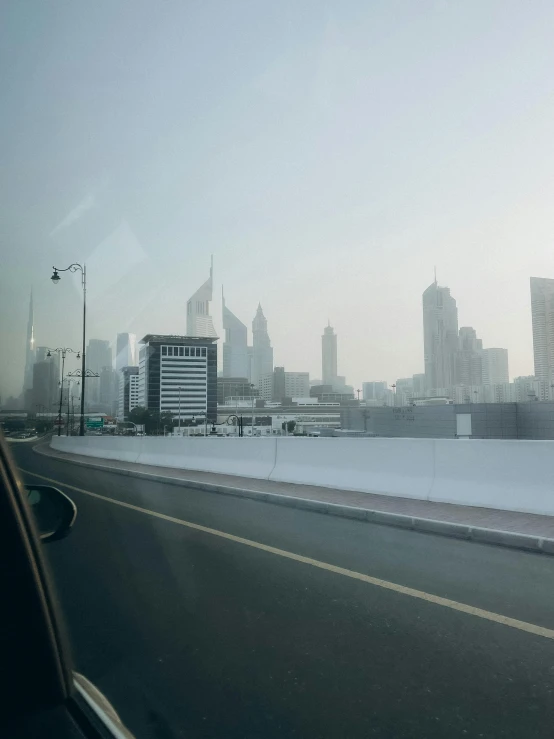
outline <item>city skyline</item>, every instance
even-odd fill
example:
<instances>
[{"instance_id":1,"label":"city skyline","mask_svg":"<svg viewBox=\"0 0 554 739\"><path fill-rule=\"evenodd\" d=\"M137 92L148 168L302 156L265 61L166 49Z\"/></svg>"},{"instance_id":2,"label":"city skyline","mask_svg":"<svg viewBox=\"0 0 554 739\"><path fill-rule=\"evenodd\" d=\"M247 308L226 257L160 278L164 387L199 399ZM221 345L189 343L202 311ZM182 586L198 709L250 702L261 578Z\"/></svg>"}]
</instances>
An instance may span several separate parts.
<instances>
[{"instance_id":1,"label":"city skyline","mask_svg":"<svg viewBox=\"0 0 554 739\"><path fill-rule=\"evenodd\" d=\"M496 352L503 352L507 349L500 349L493 347L482 350L482 339L477 339L475 331L472 327L465 327L459 328L459 335L458 339L459 345L457 353L454 357L455 364L453 372L455 377L459 377L459 369L456 364L459 360L460 350L463 343L472 342L477 345L481 346L481 352L489 351ZM133 345L136 339L132 333L118 333L115 340L97 339L93 338L89 340L89 347L91 341L93 345L106 344L111 356L112 350L116 357L112 361L113 367L118 363L117 356L117 350L118 342L124 338ZM451 304L456 315L456 327L457 325L457 310L456 301L451 295L450 288L440 286L435 281L423 292L424 296L431 291L441 291L447 298L447 303L452 300ZM222 312L223 326L226 320L231 321L235 321L235 328L239 325L244 327L243 338L249 339L246 326L226 307L222 288ZM31 331L33 338L33 345L37 344L34 335L34 325L33 316L34 312L32 295L29 306L29 312L27 330L27 334ZM257 320L260 321L260 310L262 325L264 321L267 328L267 322L259 304L258 309L253 324L253 328ZM366 382L370 381L370 376L368 372L358 369L357 372L358 375L365 378L361 382ZM307 371L311 377L316 377L320 372L311 370L299 366L296 371ZM547 278L529 278L533 286L533 280L545 283L550 283L554 284L554 280ZM533 374L530 367L527 372L516 374L516 372L511 373L514 377L521 376L529 376ZM226 343L225 338L221 339L221 354L222 360L225 355L225 347ZM252 362L252 347L247 345L248 362ZM129 357L133 357L133 348L130 346L125 349ZM95 400L101 390L97 389L92 389L92 396ZM387 379L387 384L392 385L400 378L394 377L391 379ZM213 320L210 311L205 316L213 327ZM213 261L210 270L210 277L208 282L212 283L213 267ZM423 345L425 342L425 317L423 323ZM87 359L87 365L95 371L99 371L91 366ZM361 386L361 383L354 382L354 387ZM203 290L207 283L204 283L200 289ZM221 361L220 368L223 368L223 361ZM424 298L424 315L425 313L425 296ZM236 375L248 377L248 371L246 375ZM267 373L262 370L262 376ZM271 352L274 350L270 343ZM428 385L426 380L427 389L431 389ZM351 379L346 376L347 382ZM95 367L99 362L94 362ZM336 345L336 333L334 337ZM506 360L506 372L507 370L507 358ZM462 382L456 384L467 384ZM329 323L327 328L331 327ZM474 383L468 382L468 385ZM412 373L416 375L420 373ZM222 332L225 336L225 331Z\"/></svg>"}]
</instances>

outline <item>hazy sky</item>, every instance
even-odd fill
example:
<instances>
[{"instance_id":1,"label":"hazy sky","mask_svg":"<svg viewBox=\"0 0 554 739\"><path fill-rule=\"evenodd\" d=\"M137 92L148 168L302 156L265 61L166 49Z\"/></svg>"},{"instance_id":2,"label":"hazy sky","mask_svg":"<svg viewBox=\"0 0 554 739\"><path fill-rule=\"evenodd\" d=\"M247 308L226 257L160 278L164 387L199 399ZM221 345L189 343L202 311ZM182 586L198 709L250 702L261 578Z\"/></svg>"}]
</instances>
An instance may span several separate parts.
<instances>
[{"instance_id":1,"label":"hazy sky","mask_svg":"<svg viewBox=\"0 0 554 739\"><path fill-rule=\"evenodd\" d=\"M122 0L5 1L0 6L1 269L0 274L0 391L4 397L21 391L29 289L35 292L37 345L80 347L80 292L72 277L53 287L50 267L86 260L89 280L89 337L114 339L118 331L185 333L185 300L207 278L210 254L214 254L216 287L213 314L220 328L220 288L223 281L227 306L250 326L258 301L263 302L277 365L321 377L320 336L329 317L339 336L339 371L357 388L363 380L394 380L423 370L421 293L433 279L433 267L457 300L460 326L473 325L486 346L508 347L511 376L533 373L529 275L554 277L552 206L554 202L554 4L549 0L278 0Z\"/></svg>"}]
</instances>

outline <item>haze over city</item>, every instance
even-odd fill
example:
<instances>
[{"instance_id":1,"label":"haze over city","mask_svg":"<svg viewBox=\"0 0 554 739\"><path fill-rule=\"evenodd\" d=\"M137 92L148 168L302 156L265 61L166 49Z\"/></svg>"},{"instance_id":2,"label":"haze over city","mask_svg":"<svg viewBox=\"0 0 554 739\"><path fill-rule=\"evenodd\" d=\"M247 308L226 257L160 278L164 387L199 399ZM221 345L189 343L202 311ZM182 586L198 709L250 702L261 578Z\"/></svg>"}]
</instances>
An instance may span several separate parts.
<instances>
[{"instance_id":1,"label":"haze over city","mask_svg":"<svg viewBox=\"0 0 554 739\"><path fill-rule=\"evenodd\" d=\"M114 340L117 332L185 334L185 302L205 279L213 252L215 285L212 315L221 338L221 283L228 307L249 326L261 301L278 366L321 376L321 334L329 318L337 333L339 372L356 388L365 380L394 380L424 371L421 296L436 271L457 301L460 326L474 326L485 346L508 348L511 377L533 373L529 276L554 277L550 208L554 196L551 75L554 53L550 38L554 9L549 3L393 2L369 7L366 2L324 3L216 3L217 7L165 2L152 18L152 3L100 2L83 8L51 3L29 9L15 3L2 9L2 94L4 110L0 126L5 152L2 170L2 231L0 392L3 398L21 393L29 290L34 288L36 344L79 348L81 294L72 277L51 286L52 266L85 261L88 269L89 337Z\"/></svg>"}]
</instances>

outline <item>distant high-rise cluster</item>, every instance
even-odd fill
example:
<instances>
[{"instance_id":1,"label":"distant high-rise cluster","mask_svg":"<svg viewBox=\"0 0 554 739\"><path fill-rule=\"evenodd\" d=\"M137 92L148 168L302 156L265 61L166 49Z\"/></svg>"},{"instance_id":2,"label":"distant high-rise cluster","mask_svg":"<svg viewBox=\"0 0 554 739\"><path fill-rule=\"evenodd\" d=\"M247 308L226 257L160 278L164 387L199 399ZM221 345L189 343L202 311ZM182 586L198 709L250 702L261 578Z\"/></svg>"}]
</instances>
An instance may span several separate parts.
<instances>
[{"instance_id":1,"label":"distant high-rise cluster","mask_svg":"<svg viewBox=\"0 0 554 739\"><path fill-rule=\"evenodd\" d=\"M275 367L267 320L259 302L251 325L252 340L249 345L247 326L229 309L222 289L222 321L224 333L220 379L214 379L217 365L217 337L210 311L213 289L213 257L208 278L186 303L186 335L147 334L138 348L135 333L118 332L114 348L107 339L90 338L85 359L92 378L87 385L86 410L128 417L135 406L145 404L150 410L167 411L189 421L195 417L216 420L216 404L244 401L254 406L254 399L281 404L294 397L300 404L351 402L357 393L338 372L337 334L329 321L321 336L321 380L311 381L307 371L287 372L284 367ZM472 326L458 327L458 306L448 287L438 285L436 277L422 295L424 372L397 379L390 387L385 381L366 381L357 392L358 400L370 405L404 405L425 400L464 403L523 401L552 399L554 395L554 279L530 277L532 324L535 374L516 378L510 383L507 348L485 347ZM28 411L38 406L49 411L59 405L60 367L58 354L49 354L46 347L36 347L33 296L31 292L26 335L22 403ZM66 367L64 380L68 408L70 395L80 392L76 378L71 389Z\"/></svg>"}]
</instances>

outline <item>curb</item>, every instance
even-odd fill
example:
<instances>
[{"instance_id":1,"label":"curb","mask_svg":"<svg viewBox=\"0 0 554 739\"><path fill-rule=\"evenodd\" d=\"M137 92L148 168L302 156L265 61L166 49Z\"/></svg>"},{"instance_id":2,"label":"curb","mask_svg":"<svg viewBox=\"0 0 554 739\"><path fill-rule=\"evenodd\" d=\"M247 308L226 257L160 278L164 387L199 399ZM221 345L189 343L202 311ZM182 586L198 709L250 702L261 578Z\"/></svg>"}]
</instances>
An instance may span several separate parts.
<instances>
[{"instance_id":1,"label":"curb","mask_svg":"<svg viewBox=\"0 0 554 739\"><path fill-rule=\"evenodd\" d=\"M251 499L267 503L377 524L401 528L423 533L427 533L531 552L554 555L554 539L502 530L485 528L370 509L356 507L272 493L177 478L126 469L114 468L105 465L71 459L69 454L63 457L40 450L38 444L32 448L35 453L60 461L66 461L72 464L131 477L159 482L180 487L197 489L202 491Z\"/></svg>"}]
</instances>

